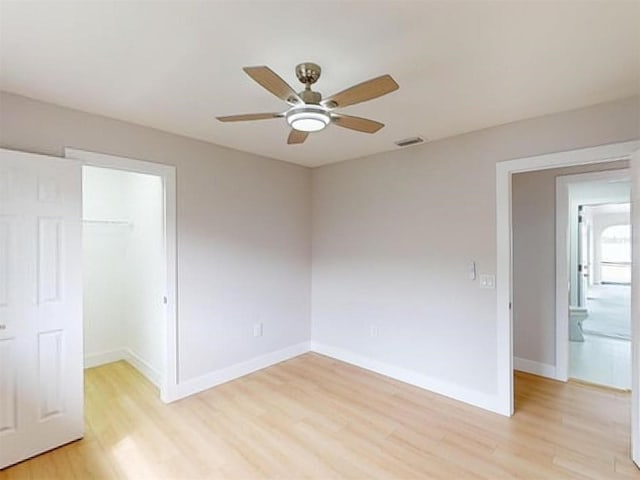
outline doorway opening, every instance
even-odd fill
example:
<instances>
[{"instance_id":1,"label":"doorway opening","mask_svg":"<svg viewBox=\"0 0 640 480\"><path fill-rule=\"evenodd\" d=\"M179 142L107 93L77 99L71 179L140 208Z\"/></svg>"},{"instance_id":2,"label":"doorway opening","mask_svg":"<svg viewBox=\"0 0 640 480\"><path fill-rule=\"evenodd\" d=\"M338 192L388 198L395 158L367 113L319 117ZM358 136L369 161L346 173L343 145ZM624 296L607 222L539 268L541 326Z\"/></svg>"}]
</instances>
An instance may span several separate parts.
<instances>
[{"instance_id":1,"label":"doorway opening","mask_svg":"<svg viewBox=\"0 0 640 480\"><path fill-rule=\"evenodd\" d=\"M108 155L67 148L64 156L82 161L83 304L84 330L84 366L89 368L121 360L126 361L157 387L162 401L169 402L177 399L177 349L176 280L176 222L175 167Z\"/></svg>"},{"instance_id":2,"label":"doorway opening","mask_svg":"<svg viewBox=\"0 0 640 480\"><path fill-rule=\"evenodd\" d=\"M569 338L567 371L560 371L562 376L589 383L625 390L631 390L631 239L630 212L631 180L628 171L575 175L559 178L557 184L558 208L567 208L566 212L557 211L557 255L559 264L568 265L569 273L569 311L568 316ZM559 301L557 323L563 327L566 323L565 301ZM563 280L564 272L558 268L559 275L558 284ZM565 345L557 344L558 351L563 350Z\"/></svg>"},{"instance_id":3,"label":"doorway opening","mask_svg":"<svg viewBox=\"0 0 640 480\"><path fill-rule=\"evenodd\" d=\"M632 183L632 218L631 225L634 232L640 225L640 141L632 141L498 162L496 166L497 276L497 336L498 354L497 363L498 381L496 410L509 416L514 414L514 373L513 300L513 278L512 179L515 174L565 167L583 166L618 161L628 161ZM631 457L636 464L640 466L640 423L638 419L640 412L639 388L640 366L638 351L640 340L639 290L640 284L640 263L636 261L640 252L640 244L634 236L633 249L631 298L632 302L631 329L632 359L631 372L632 378L631 401ZM561 262L558 255L556 261L556 346L568 345L569 331L567 323L562 323L569 309L569 262ZM566 381L568 368L568 348L557 348L554 357L553 373L556 380Z\"/></svg>"},{"instance_id":4,"label":"doorway opening","mask_svg":"<svg viewBox=\"0 0 640 480\"><path fill-rule=\"evenodd\" d=\"M166 278L164 251L164 210L162 178L155 175L84 165L82 169L83 237L83 317L85 369L121 360L127 361L155 385L159 387L164 374L165 339L164 302Z\"/></svg>"}]
</instances>

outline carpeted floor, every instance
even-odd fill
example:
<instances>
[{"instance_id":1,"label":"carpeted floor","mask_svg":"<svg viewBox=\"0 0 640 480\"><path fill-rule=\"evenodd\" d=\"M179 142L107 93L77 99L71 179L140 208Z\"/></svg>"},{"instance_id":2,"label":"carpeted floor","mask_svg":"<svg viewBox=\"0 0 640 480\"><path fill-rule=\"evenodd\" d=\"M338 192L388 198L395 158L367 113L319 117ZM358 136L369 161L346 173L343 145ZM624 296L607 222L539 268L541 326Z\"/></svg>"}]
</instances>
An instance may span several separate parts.
<instances>
[{"instance_id":1,"label":"carpeted floor","mask_svg":"<svg viewBox=\"0 0 640 480\"><path fill-rule=\"evenodd\" d=\"M583 321L582 326L584 333L595 335L599 335L616 338L630 339L630 285L599 285L590 288L588 293L587 308L589 313L587 318Z\"/></svg>"}]
</instances>

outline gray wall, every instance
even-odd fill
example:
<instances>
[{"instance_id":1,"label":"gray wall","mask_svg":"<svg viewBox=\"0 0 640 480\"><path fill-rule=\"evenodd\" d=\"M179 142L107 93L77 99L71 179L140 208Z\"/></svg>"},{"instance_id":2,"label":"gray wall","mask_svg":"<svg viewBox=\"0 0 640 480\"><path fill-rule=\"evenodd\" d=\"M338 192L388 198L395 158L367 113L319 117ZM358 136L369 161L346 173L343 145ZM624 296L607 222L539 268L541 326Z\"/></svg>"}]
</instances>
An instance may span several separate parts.
<instances>
[{"instance_id":1,"label":"gray wall","mask_svg":"<svg viewBox=\"0 0 640 480\"><path fill-rule=\"evenodd\" d=\"M308 340L310 336L310 169L237 151L139 126L73 110L5 93L0 93L0 147L62 157L64 146L173 165L177 166L177 180L179 373L181 382L248 359ZM253 338L252 325L257 321L264 322L264 337Z\"/></svg>"},{"instance_id":2,"label":"gray wall","mask_svg":"<svg viewBox=\"0 0 640 480\"><path fill-rule=\"evenodd\" d=\"M513 175L512 182L513 271L513 320L514 356L520 358L552 366L556 366L555 353L555 290L556 286L555 257L556 178L559 176L617 169L628 167L628 162L614 162L596 165L529 172Z\"/></svg>"},{"instance_id":3,"label":"gray wall","mask_svg":"<svg viewBox=\"0 0 640 480\"><path fill-rule=\"evenodd\" d=\"M312 335L314 342L394 368L393 372L420 375L430 380L424 384L471 402L473 394L492 395L496 393L496 291L480 289L478 283L467 280L467 263L476 260L479 273L496 273L495 165L497 161L640 138L638 96L579 110L509 124L402 150L347 161L310 170L149 129L5 94L0 97L0 146L60 156L65 146L177 165L178 186L178 225L180 373L185 380L309 338L310 276L312 293ZM265 338L251 339L251 324L258 319L265 323ZM370 325L378 326L379 336L370 337Z\"/></svg>"},{"instance_id":4,"label":"gray wall","mask_svg":"<svg viewBox=\"0 0 640 480\"><path fill-rule=\"evenodd\" d=\"M468 399L477 394L495 395L497 388L496 290L481 289L478 282L467 279L467 264L476 260L479 273L496 273L496 165L498 161L640 138L639 97L634 97L574 111L508 124L415 147L313 169L313 210L312 335L314 342L339 350L345 356L369 359L420 376L430 384ZM378 326L381 335L373 338L369 333L372 323Z\"/></svg>"}]
</instances>

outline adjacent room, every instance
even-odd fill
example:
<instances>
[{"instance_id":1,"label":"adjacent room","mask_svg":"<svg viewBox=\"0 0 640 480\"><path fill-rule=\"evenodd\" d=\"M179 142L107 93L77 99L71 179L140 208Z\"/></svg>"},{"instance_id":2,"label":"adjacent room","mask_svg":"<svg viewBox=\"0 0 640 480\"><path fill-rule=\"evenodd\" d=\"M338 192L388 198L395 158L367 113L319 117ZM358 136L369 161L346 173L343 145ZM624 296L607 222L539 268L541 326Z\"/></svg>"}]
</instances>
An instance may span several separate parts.
<instances>
[{"instance_id":1,"label":"adjacent room","mask_svg":"<svg viewBox=\"0 0 640 480\"><path fill-rule=\"evenodd\" d=\"M631 246L629 234L631 187L628 162L621 161L567 168L521 173L513 176L514 307L514 363L518 369L564 381L570 379L629 392L632 386L631 327ZM562 298L559 287L568 281L569 287ZM558 328L568 330L568 339L558 335ZM559 268L562 264L566 265L567 279ZM568 358L566 365L557 359Z\"/></svg>"},{"instance_id":2,"label":"adjacent room","mask_svg":"<svg viewBox=\"0 0 640 480\"><path fill-rule=\"evenodd\" d=\"M579 295L584 309L584 318L576 323L577 330L571 349L571 377L621 389L631 390L631 297L631 238L629 193L621 203L582 204L578 211L579 219L578 257L581 261L581 280L578 284L580 291ZM620 182L625 190L630 188L629 182Z\"/></svg>"},{"instance_id":3,"label":"adjacent room","mask_svg":"<svg viewBox=\"0 0 640 480\"><path fill-rule=\"evenodd\" d=\"M0 479L299 479L303 478L486 479L640 478L640 241L640 2L634 1L288 1L0 1Z\"/></svg>"}]
</instances>

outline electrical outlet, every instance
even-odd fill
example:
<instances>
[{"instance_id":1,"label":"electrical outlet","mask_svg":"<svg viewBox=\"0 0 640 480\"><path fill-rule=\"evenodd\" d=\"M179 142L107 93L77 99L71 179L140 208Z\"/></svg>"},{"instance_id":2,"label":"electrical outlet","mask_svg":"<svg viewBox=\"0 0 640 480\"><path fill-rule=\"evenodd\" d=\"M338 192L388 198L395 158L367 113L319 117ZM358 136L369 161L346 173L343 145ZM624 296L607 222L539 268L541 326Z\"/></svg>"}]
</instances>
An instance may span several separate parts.
<instances>
[{"instance_id":1,"label":"electrical outlet","mask_svg":"<svg viewBox=\"0 0 640 480\"><path fill-rule=\"evenodd\" d=\"M374 337L379 337L379 332L380 334L379 327L376 325L371 325L370 328L370 336L376 338Z\"/></svg>"},{"instance_id":2,"label":"electrical outlet","mask_svg":"<svg viewBox=\"0 0 640 480\"><path fill-rule=\"evenodd\" d=\"M495 275L491 275L483 274L484 275L480 275L480 284L481 288L488 289L495 289Z\"/></svg>"},{"instance_id":3,"label":"electrical outlet","mask_svg":"<svg viewBox=\"0 0 640 480\"><path fill-rule=\"evenodd\" d=\"M263 324L261 323L255 323L253 327L253 336L255 337L259 337L263 336Z\"/></svg>"}]
</instances>

